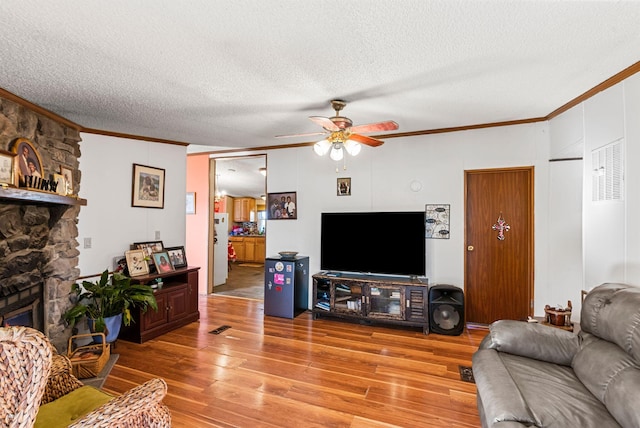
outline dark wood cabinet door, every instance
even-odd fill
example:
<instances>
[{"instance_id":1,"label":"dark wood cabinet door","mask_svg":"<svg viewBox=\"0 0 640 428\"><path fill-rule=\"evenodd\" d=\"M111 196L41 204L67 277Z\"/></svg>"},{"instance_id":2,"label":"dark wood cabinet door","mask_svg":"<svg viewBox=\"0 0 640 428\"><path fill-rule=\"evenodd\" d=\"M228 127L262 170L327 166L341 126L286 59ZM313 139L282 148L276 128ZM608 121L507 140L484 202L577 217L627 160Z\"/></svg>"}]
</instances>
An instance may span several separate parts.
<instances>
[{"instance_id":1,"label":"dark wood cabinet door","mask_svg":"<svg viewBox=\"0 0 640 428\"><path fill-rule=\"evenodd\" d=\"M148 309L142 316L141 326L141 330L149 330L161 326L165 325L167 321L167 302L165 293L156 293L156 299L158 310Z\"/></svg>"},{"instance_id":2,"label":"dark wood cabinet door","mask_svg":"<svg viewBox=\"0 0 640 428\"><path fill-rule=\"evenodd\" d=\"M188 313L188 309L189 307L187 299L187 286L186 284L183 286L176 287L168 292L166 296L168 307L168 321L170 322L175 320L181 318L185 317Z\"/></svg>"},{"instance_id":3,"label":"dark wood cabinet door","mask_svg":"<svg viewBox=\"0 0 640 428\"><path fill-rule=\"evenodd\" d=\"M199 306L198 297L199 293L198 288L199 288L198 281L198 274L197 270L192 272L189 272L188 277L187 291L188 309L188 313L197 313L199 310Z\"/></svg>"}]
</instances>

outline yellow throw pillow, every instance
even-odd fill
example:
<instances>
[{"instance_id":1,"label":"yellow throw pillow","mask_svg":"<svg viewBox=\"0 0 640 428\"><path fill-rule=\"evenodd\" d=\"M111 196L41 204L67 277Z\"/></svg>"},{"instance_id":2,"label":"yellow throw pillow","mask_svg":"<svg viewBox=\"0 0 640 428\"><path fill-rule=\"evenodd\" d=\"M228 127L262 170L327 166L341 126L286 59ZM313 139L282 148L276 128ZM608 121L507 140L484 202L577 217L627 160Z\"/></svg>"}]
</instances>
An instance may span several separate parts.
<instances>
[{"instance_id":1,"label":"yellow throw pillow","mask_svg":"<svg viewBox=\"0 0 640 428\"><path fill-rule=\"evenodd\" d=\"M84 386L73 391L68 394L40 407L35 422L34 428L60 428L68 426L97 408L110 401L113 397L100 390L90 386Z\"/></svg>"}]
</instances>

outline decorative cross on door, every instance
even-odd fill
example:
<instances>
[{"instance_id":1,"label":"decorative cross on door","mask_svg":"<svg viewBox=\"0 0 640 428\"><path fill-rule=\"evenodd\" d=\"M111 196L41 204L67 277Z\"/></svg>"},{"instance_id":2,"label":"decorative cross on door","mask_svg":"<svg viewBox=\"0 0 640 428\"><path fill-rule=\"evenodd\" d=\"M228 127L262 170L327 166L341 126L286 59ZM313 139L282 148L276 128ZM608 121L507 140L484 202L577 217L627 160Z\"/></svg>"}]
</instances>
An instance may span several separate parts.
<instances>
[{"instance_id":1,"label":"decorative cross on door","mask_svg":"<svg viewBox=\"0 0 640 428\"><path fill-rule=\"evenodd\" d=\"M507 224L504 219L502 215L502 213L501 212L496 222L492 227L492 229L498 231L498 234L497 239L499 240L503 240L506 238L505 237L504 233L510 230L510 225Z\"/></svg>"}]
</instances>

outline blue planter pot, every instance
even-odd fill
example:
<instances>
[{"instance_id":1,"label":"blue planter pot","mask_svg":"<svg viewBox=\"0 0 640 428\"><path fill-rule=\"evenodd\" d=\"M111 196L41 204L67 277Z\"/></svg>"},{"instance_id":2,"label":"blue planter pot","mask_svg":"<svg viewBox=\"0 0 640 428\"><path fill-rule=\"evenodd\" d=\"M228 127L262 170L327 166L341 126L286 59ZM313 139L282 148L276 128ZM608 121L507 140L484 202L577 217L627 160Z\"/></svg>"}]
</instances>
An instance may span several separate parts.
<instances>
[{"instance_id":1,"label":"blue planter pot","mask_svg":"<svg viewBox=\"0 0 640 428\"><path fill-rule=\"evenodd\" d=\"M117 338L121 329L123 313L115 316L105 318L106 330L105 332L106 340L109 343L114 342ZM89 324L89 328L91 332L95 332L94 326L96 321L93 319L88 319ZM95 342L101 343L101 337L96 336L94 339Z\"/></svg>"}]
</instances>

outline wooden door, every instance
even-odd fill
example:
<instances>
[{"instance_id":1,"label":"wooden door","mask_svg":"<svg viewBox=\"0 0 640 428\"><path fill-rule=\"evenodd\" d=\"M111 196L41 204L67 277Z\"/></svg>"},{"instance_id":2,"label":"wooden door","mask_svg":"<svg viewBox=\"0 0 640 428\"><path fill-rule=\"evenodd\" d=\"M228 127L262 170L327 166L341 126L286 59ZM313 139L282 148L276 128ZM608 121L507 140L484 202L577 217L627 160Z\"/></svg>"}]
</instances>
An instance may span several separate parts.
<instances>
[{"instance_id":1,"label":"wooden door","mask_svg":"<svg viewBox=\"0 0 640 428\"><path fill-rule=\"evenodd\" d=\"M482 324L488 324L499 319L511 319L522 320L532 315L533 301L533 182L533 167L465 171L465 308L467 322ZM502 219L505 224L500 225Z\"/></svg>"}]
</instances>

